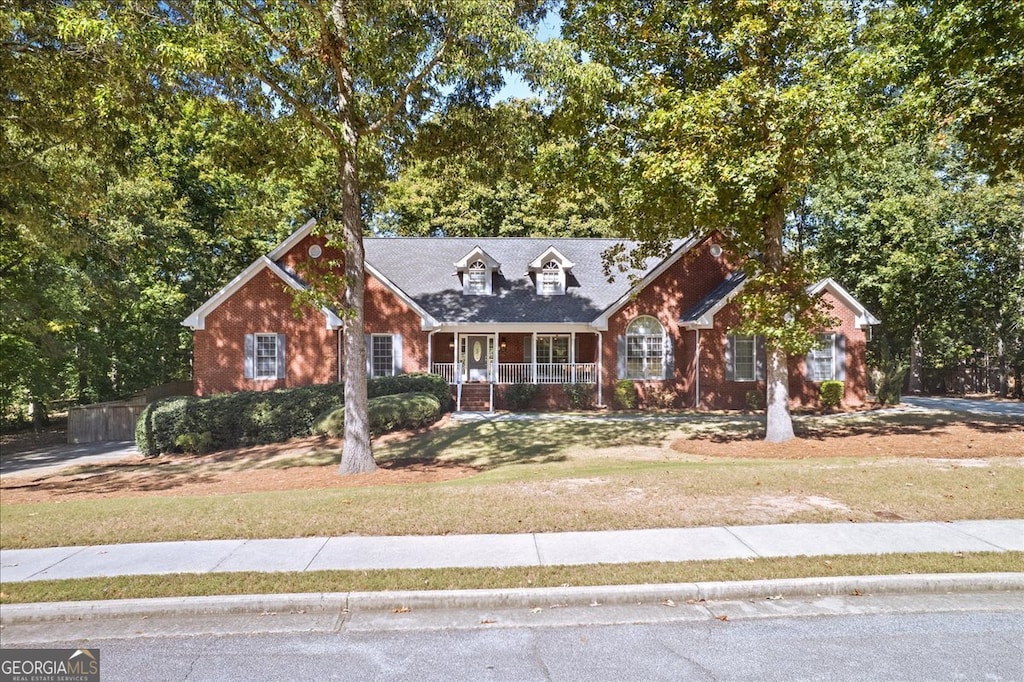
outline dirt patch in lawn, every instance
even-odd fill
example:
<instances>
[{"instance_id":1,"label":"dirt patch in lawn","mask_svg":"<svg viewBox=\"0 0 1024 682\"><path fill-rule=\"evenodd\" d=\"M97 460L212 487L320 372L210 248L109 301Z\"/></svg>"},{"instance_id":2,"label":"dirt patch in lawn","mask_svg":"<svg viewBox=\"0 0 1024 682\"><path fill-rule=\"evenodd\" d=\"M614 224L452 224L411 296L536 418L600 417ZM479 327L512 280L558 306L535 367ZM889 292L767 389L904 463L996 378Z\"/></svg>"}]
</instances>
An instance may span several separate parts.
<instances>
[{"instance_id":1,"label":"dirt patch in lawn","mask_svg":"<svg viewBox=\"0 0 1024 682\"><path fill-rule=\"evenodd\" d=\"M232 495L261 492L435 483L478 474L478 468L413 455L384 461L375 473L341 477L337 472L342 442L323 438L304 438L278 444L247 447L201 456L163 456L149 459L133 458L109 463L66 469L48 474L9 474L0 479L0 502L7 504L128 497ZM820 458L921 458L942 466L978 466L993 458L1019 457L1024 435L1024 425L986 422L910 424L832 424L818 431L803 425L800 438L784 444L765 444L756 434L717 432L670 441L670 449L681 454L702 457L801 459ZM572 479L560 482L560 486L594 486L593 479ZM416 437L412 434L393 434L375 441L379 444ZM817 501L798 500L793 504L820 506ZM444 428L440 423L429 430Z\"/></svg>"},{"instance_id":2,"label":"dirt patch in lawn","mask_svg":"<svg viewBox=\"0 0 1024 682\"><path fill-rule=\"evenodd\" d=\"M972 460L1001 457L1019 457L1024 439L1024 425L1000 424L989 422L969 422L932 425L913 424L901 425L831 425L827 434L811 429L799 434L798 438L785 443L766 443L756 434L717 434L677 439L670 444L673 451L692 455L715 457L794 459L842 457L857 458L892 457L913 457L958 460Z\"/></svg>"},{"instance_id":3,"label":"dirt patch in lawn","mask_svg":"<svg viewBox=\"0 0 1024 682\"><path fill-rule=\"evenodd\" d=\"M341 454L342 441L312 437L280 443L227 450L204 456L167 455L153 458L131 458L99 465L77 467L43 475L11 474L0 479L0 492L3 504L152 496L194 496L239 494L259 492L427 483L456 479L477 473L475 468L412 458L382 462L374 473L340 476L337 469Z\"/></svg>"}]
</instances>

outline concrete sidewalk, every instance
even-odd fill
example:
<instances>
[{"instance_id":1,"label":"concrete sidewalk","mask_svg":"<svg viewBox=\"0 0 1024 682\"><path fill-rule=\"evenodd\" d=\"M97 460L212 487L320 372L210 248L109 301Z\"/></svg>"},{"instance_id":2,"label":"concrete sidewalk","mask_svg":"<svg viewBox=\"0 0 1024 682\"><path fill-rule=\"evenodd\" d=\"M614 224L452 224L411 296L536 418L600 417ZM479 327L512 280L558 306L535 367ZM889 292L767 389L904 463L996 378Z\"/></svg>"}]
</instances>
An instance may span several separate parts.
<instances>
[{"instance_id":1,"label":"concrete sidewalk","mask_svg":"<svg viewBox=\"0 0 1024 682\"><path fill-rule=\"evenodd\" d=\"M1024 520L825 524L805 524L525 534L377 537L357 536L254 540L217 540L11 550L0 550L0 583L38 580L156 574L258 571L264 572L337 570L578 565L606 563L660 562L791 556L868 555L894 553L1024 551Z\"/></svg>"}]
</instances>

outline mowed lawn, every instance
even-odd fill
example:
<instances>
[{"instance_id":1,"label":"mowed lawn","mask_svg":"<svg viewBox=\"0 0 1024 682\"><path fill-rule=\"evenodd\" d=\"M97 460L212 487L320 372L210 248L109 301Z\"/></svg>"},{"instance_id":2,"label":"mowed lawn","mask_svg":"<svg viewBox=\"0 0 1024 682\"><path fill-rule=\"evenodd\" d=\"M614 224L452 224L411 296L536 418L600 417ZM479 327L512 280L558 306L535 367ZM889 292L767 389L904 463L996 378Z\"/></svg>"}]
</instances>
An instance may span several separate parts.
<instances>
[{"instance_id":1,"label":"mowed lawn","mask_svg":"<svg viewBox=\"0 0 1024 682\"><path fill-rule=\"evenodd\" d=\"M757 439L760 423L750 418L704 415L642 421L586 419L454 422L428 432L377 444L376 459L394 470L428 464L435 470L459 470L458 478L420 483L376 484L371 475L359 486L338 486L329 475L324 484L294 489L196 495L146 494L32 503L0 502L0 544L4 549L194 539L539 532L800 522L846 522L1024 518L1024 460L1020 456L1024 425L989 420L958 421L955 417L882 412L853 416L802 418L797 425L805 438L792 445L766 449ZM244 467L274 466L282 476L316 467L333 472L339 455L334 447L268 463L244 459ZM238 475L240 466L182 458L160 470L161 475L210 480ZM77 471L84 481L98 468Z\"/></svg>"}]
</instances>

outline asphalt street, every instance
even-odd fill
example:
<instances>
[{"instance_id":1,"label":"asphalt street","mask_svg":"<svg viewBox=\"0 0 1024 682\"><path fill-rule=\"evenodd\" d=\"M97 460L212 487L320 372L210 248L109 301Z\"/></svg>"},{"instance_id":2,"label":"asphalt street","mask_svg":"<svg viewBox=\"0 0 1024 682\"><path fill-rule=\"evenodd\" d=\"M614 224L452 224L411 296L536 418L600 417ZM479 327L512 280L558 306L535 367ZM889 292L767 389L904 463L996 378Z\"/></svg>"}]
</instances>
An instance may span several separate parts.
<instances>
[{"instance_id":1,"label":"asphalt street","mask_svg":"<svg viewBox=\"0 0 1024 682\"><path fill-rule=\"evenodd\" d=\"M162 681L335 680L616 680L767 680L827 680L831 682L925 680L987 680L1018 681L1024 679L1024 606L1019 592L951 595L867 595L798 600L771 600L647 606L606 612L602 605L561 610L471 613L473 623L453 628L451 612L382 614L380 623L344 621L330 629L221 635L181 635L177 629L162 633L150 623L143 632L112 636L93 631L61 640L45 639L22 645L100 650L103 682L146 680Z\"/></svg>"}]
</instances>

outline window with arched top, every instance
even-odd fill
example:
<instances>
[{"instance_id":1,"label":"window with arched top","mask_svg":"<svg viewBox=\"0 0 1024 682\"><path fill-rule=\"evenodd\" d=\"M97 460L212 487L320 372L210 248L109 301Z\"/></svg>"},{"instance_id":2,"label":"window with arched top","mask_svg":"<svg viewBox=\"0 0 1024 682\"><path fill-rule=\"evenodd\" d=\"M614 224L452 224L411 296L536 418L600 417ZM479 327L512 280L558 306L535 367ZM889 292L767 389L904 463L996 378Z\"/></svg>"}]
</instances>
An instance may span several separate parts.
<instances>
[{"instance_id":1,"label":"window with arched top","mask_svg":"<svg viewBox=\"0 0 1024 682\"><path fill-rule=\"evenodd\" d=\"M625 379L664 379L666 366L666 337L664 327L656 318L649 316L640 316L631 321L626 330L625 339Z\"/></svg>"},{"instance_id":2,"label":"window with arched top","mask_svg":"<svg viewBox=\"0 0 1024 682\"><path fill-rule=\"evenodd\" d=\"M540 291L539 293L548 295L563 293L563 276L561 264L554 260L549 260L543 266L541 272Z\"/></svg>"},{"instance_id":3,"label":"window with arched top","mask_svg":"<svg viewBox=\"0 0 1024 682\"><path fill-rule=\"evenodd\" d=\"M486 265L482 260L477 260L468 266L467 273L468 280L466 288L466 293L487 293L487 279L488 273Z\"/></svg>"}]
</instances>

